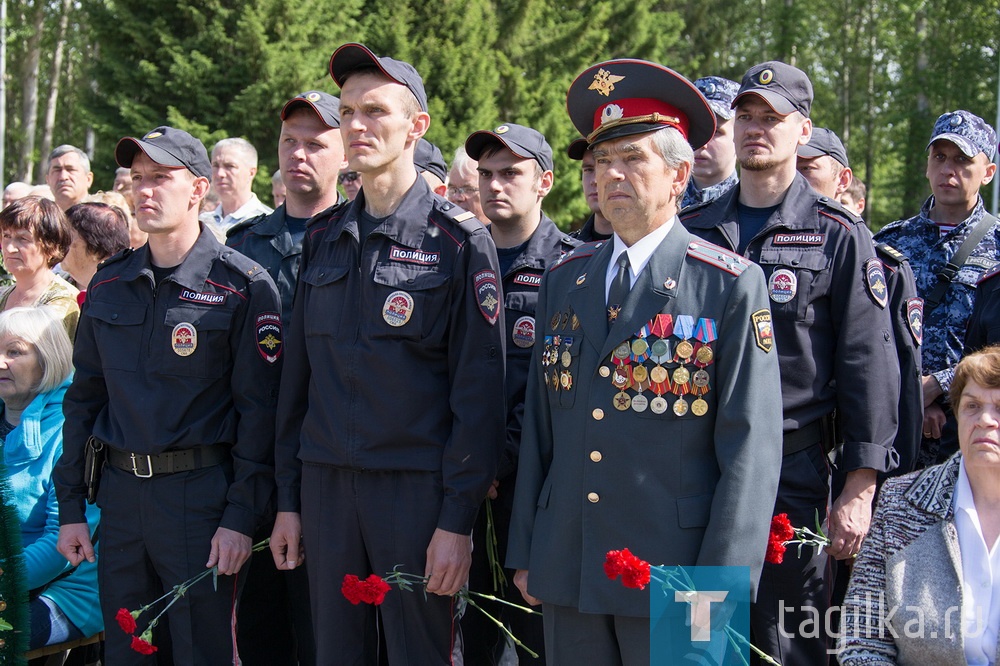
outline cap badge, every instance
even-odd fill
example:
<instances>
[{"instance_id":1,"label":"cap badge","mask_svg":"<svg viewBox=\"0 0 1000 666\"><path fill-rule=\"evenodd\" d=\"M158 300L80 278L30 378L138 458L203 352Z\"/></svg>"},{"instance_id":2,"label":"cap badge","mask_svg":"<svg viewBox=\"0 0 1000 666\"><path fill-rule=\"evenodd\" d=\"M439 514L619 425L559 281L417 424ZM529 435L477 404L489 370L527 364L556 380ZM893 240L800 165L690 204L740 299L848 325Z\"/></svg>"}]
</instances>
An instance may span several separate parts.
<instances>
[{"instance_id":1,"label":"cap badge","mask_svg":"<svg viewBox=\"0 0 1000 666\"><path fill-rule=\"evenodd\" d=\"M498 134L503 134L509 131L511 128L507 125L501 125L496 128L495 133Z\"/></svg>"},{"instance_id":2,"label":"cap badge","mask_svg":"<svg viewBox=\"0 0 1000 666\"><path fill-rule=\"evenodd\" d=\"M158 138L158 137L162 136L162 133L158 132L152 132L143 137L144 139L145 140Z\"/></svg>"},{"instance_id":3,"label":"cap badge","mask_svg":"<svg viewBox=\"0 0 1000 666\"><path fill-rule=\"evenodd\" d=\"M957 127L963 123L963 119L959 114L955 114L949 119L949 124L953 127Z\"/></svg>"},{"instance_id":4,"label":"cap badge","mask_svg":"<svg viewBox=\"0 0 1000 666\"><path fill-rule=\"evenodd\" d=\"M316 92L312 92L312 93L307 94L306 99L311 102L315 102L319 100L320 99L320 95Z\"/></svg>"},{"instance_id":5,"label":"cap badge","mask_svg":"<svg viewBox=\"0 0 1000 666\"><path fill-rule=\"evenodd\" d=\"M711 95L716 92L716 88L715 84L710 82L705 85L702 92L706 95Z\"/></svg>"},{"instance_id":6,"label":"cap badge","mask_svg":"<svg viewBox=\"0 0 1000 666\"><path fill-rule=\"evenodd\" d=\"M595 90L600 94L608 97L615 87L614 84L623 80L626 77L613 75L602 67L595 75L594 80L587 90Z\"/></svg>"},{"instance_id":7,"label":"cap badge","mask_svg":"<svg viewBox=\"0 0 1000 666\"><path fill-rule=\"evenodd\" d=\"M773 71L769 69L764 69L760 74L758 79L760 84L766 85L772 82L773 78Z\"/></svg>"},{"instance_id":8,"label":"cap badge","mask_svg":"<svg viewBox=\"0 0 1000 666\"><path fill-rule=\"evenodd\" d=\"M603 109L601 119L601 125L623 118L624 113L623 108L616 104L609 104Z\"/></svg>"}]
</instances>

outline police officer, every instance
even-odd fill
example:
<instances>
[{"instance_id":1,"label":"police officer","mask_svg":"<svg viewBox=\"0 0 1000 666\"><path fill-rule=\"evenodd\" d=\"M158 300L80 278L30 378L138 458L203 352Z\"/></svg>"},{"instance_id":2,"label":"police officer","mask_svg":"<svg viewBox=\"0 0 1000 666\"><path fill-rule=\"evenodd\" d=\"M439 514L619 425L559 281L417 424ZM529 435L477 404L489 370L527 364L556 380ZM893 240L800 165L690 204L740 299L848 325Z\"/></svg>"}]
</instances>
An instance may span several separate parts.
<instances>
[{"instance_id":1,"label":"police officer","mask_svg":"<svg viewBox=\"0 0 1000 666\"><path fill-rule=\"evenodd\" d=\"M576 128L586 134L596 161L601 210L614 226L614 239L575 249L545 274L537 308L539 326L530 373L507 564L518 570L515 581L527 601L544 604L546 652L553 664L650 664L649 591L631 590L607 578L603 570L606 552L626 546L639 557L653 563L749 567L753 586L762 565L778 476L780 408L772 396L778 389L778 371L763 276L751 262L693 237L677 222L676 213L693 161L693 151L711 139L716 125L710 107L690 82L660 64L619 59L588 67L569 88L567 105Z\"/></svg>"},{"instance_id":2,"label":"police officer","mask_svg":"<svg viewBox=\"0 0 1000 666\"><path fill-rule=\"evenodd\" d=\"M581 168L582 188L591 214L580 228L572 232L572 236L586 243L610 239L613 230L610 223L604 216L600 209L595 172L595 162L586 139L581 137L572 142L567 151L568 156L573 160L581 162Z\"/></svg>"},{"instance_id":3,"label":"police officer","mask_svg":"<svg viewBox=\"0 0 1000 666\"><path fill-rule=\"evenodd\" d=\"M894 341L900 368L900 392L897 433L893 446L899 457L899 463L892 475L906 474L914 468L920 443L923 413L920 348L922 333L923 299L918 297L913 272L904 254L886 243L875 243L876 255L883 264L886 280L887 308L891 314ZM846 149L838 136L829 129L814 127L809 142L797 150L797 170L818 193L831 199L839 200L842 194L850 188L854 180ZM838 494L842 475L835 474L835 493Z\"/></svg>"},{"instance_id":4,"label":"police officer","mask_svg":"<svg viewBox=\"0 0 1000 666\"><path fill-rule=\"evenodd\" d=\"M915 274L917 289L925 304L922 330L923 400L924 404L923 439L917 465L921 467L939 462L958 449L954 418L947 406L947 396L955 366L961 357L966 324L972 311L976 284L1000 259L1000 221L986 212L978 190L993 180L997 166L991 162L996 152L997 137L993 127L965 109L942 114L936 121L928 147L927 176L932 193L916 216L886 225L876 236L877 241L888 243L907 256ZM949 264L955 267L948 278L939 277ZM965 256L956 262L960 250Z\"/></svg>"},{"instance_id":5,"label":"police officer","mask_svg":"<svg viewBox=\"0 0 1000 666\"><path fill-rule=\"evenodd\" d=\"M531 128L511 123L501 125L494 130L477 131L468 137L465 146L468 156L478 161L480 199L497 250L504 297L507 331L506 377L507 403L507 423L506 444L491 494L497 562L504 562L513 499L531 351L535 340L537 299L543 272L566 253L582 243L562 233L542 211L542 202L553 186L553 152L542 134ZM502 655L495 649L506 642L495 626L480 614L466 613L463 619L466 661L471 664L498 664ZM514 634L537 653L543 654L542 622L539 617L493 605L489 609L509 623ZM481 511L474 533L473 575L469 585L474 589L485 589L492 581L488 551L490 545L485 511ZM520 593L510 584L504 589L504 597L515 603L521 603ZM528 659L529 655L522 651L519 658ZM508 580L512 579L514 571L507 571Z\"/></svg>"},{"instance_id":6,"label":"police officer","mask_svg":"<svg viewBox=\"0 0 1000 666\"><path fill-rule=\"evenodd\" d=\"M422 79L410 64L377 55L358 43L338 47L330 60L330 73L341 88L341 131L350 168L364 175L364 187L351 204L314 219L308 226L290 333L290 353L282 379L276 454L278 514L270 548L280 569L294 569L302 558L300 538L307 539L318 664L361 663L370 658L375 609L351 604L339 592L344 574L383 575L398 565L406 572L427 575L426 593L393 591L380 607L390 663L450 664L455 643L454 595L467 579L471 558L471 531L481 504L494 478L503 444L506 413L503 389L504 316L496 252L487 230L471 215L432 193L413 165L414 148L430 123Z\"/></svg>"},{"instance_id":7,"label":"police officer","mask_svg":"<svg viewBox=\"0 0 1000 666\"><path fill-rule=\"evenodd\" d=\"M698 203L712 201L731 189L739 182L736 170L736 152L733 137L734 116L732 102L739 88L739 84L723 77L711 76L696 79L693 84L704 95L716 117L716 131L712 139L695 153L695 159L682 204L682 208Z\"/></svg>"},{"instance_id":8,"label":"police officer","mask_svg":"<svg viewBox=\"0 0 1000 666\"><path fill-rule=\"evenodd\" d=\"M805 619L824 616L829 603L828 554L841 560L855 555L868 528L877 473L891 470L897 464L891 447L896 429L896 411L883 408L898 402L899 374L886 299L884 267L875 256L869 232L838 203L817 193L796 170L796 150L810 140L812 87L804 71L774 60L748 69L735 100L735 138L742 182L715 202L686 209L681 221L695 234L736 251L760 265L768 279L776 347L779 354L784 425L781 479L774 513L787 513L794 526L813 525L816 515L826 521L830 476L826 453L836 442L832 432L834 411L843 413L838 469L845 473L845 487L834 499L829 518L830 547L824 552L786 553L783 564L765 564L759 594L750 614L756 646L785 663L827 664L828 638L819 626L816 639L798 635Z\"/></svg>"},{"instance_id":9,"label":"police officer","mask_svg":"<svg viewBox=\"0 0 1000 666\"><path fill-rule=\"evenodd\" d=\"M340 133L339 99L322 91L306 91L286 102L280 113L282 122L278 146L279 174L286 185L286 200L272 213L240 223L228 231L227 245L260 263L277 284L282 303L283 322L287 324L291 315L306 225L309 219L343 202L337 190L337 175L345 157ZM308 582L305 567L282 573L276 570L269 552L255 553L248 574L238 622L239 640L245 666L262 665L273 666L315 663L315 652L309 608ZM262 526L257 540L271 535L271 522Z\"/></svg>"},{"instance_id":10,"label":"police officer","mask_svg":"<svg viewBox=\"0 0 1000 666\"><path fill-rule=\"evenodd\" d=\"M97 502L102 508L100 590L105 627L114 627L117 609L136 610L207 567L219 567L217 584L195 584L169 611L167 632L154 631L154 642L183 664L239 663L231 633L241 579L236 575L251 554L251 538L273 492L273 426L283 344L279 299L272 280L258 264L216 242L213 232L198 223L198 208L209 187L211 167L203 144L184 131L161 126L140 138L122 138L115 151L118 164L131 169L138 225L150 235L146 246L125 251L106 261L95 275L81 317L74 350L75 378L65 398L64 452L55 473L60 510L59 550L74 564L94 556L83 514L85 448L91 435L107 454ZM105 639L108 663L146 663L131 648L128 634L109 630Z\"/></svg>"},{"instance_id":11,"label":"police officer","mask_svg":"<svg viewBox=\"0 0 1000 666\"><path fill-rule=\"evenodd\" d=\"M417 144L414 155L414 164L419 174L428 184L433 192L443 197L447 190L445 183L448 171L442 154L439 148L422 137Z\"/></svg>"}]
</instances>

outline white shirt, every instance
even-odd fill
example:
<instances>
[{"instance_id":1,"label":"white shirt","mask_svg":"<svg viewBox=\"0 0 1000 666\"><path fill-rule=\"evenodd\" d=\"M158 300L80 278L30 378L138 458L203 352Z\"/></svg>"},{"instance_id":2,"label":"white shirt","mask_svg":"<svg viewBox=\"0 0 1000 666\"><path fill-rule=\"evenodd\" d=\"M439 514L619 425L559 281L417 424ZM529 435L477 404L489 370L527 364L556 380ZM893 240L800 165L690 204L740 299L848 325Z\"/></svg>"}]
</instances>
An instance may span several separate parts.
<instances>
[{"instance_id":1,"label":"white shirt","mask_svg":"<svg viewBox=\"0 0 1000 666\"><path fill-rule=\"evenodd\" d=\"M629 262L630 288L633 287L638 276L648 263L651 256L667 235L675 222L676 216L635 243L631 247L627 247L617 233L613 233L613 247L611 259L607 268L605 297L608 297L610 290L618 271L617 261L622 251L626 251Z\"/></svg>"},{"instance_id":2,"label":"white shirt","mask_svg":"<svg viewBox=\"0 0 1000 666\"><path fill-rule=\"evenodd\" d=\"M221 230L224 237L226 231L240 222L262 214L266 215L272 213L274 210L263 204L255 194L251 193L250 199L241 207L228 215L223 215L223 210L221 204L217 207L213 213L213 220L217 228Z\"/></svg>"},{"instance_id":3,"label":"white shirt","mask_svg":"<svg viewBox=\"0 0 1000 666\"><path fill-rule=\"evenodd\" d=\"M992 666L996 655L998 634L1000 626L1000 550L997 543L986 545L963 459L960 468L955 497L955 521L962 562L962 631L965 655L969 666Z\"/></svg>"}]
</instances>

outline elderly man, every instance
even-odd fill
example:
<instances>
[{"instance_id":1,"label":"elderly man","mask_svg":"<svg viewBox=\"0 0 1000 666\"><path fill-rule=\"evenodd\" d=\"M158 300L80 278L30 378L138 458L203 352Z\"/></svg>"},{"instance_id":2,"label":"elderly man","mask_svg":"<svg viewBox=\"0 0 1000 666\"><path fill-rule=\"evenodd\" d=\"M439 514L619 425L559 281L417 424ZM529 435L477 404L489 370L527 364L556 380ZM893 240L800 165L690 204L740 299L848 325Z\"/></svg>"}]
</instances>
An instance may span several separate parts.
<instances>
[{"instance_id":1,"label":"elderly man","mask_svg":"<svg viewBox=\"0 0 1000 666\"><path fill-rule=\"evenodd\" d=\"M570 87L567 103L572 121L593 147L601 209L614 228L613 239L574 250L545 274L537 307L539 328L529 381L507 565L518 570L515 582L529 603L543 603L547 657L556 664L650 664L649 594L607 579L603 568L606 552L626 546L644 561L681 565L746 566L754 588L764 558L780 459L780 407L772 397L778 389L777 355L772 345L765 284L760 269L741 257L694 238L675 218L693 162L693 151L712 139L716 124L711 109L692 83L663 66L636 60L602 62L584 71Z\"/></svg>"},{"instance_id":2,"label":"elderly man","mask_svg":"<svg viewBox=\"0 0 1000 666\"><path fill-rule=\"evenodd\" d=\"M828 532L833 542L827 552L786 553L783 564L765 564L758 598L750 614L757 647L786 663L819 664L828 662L828 638L820 626L812 637L798 635L808 618L823 617L829 602L828 554L842 560L856 555L869 526L877 473L893 470L898 462L892 448L898 413L884 406L898 404L899 368L893 344L883 264L875 257L869 231L835 201L819 195L796 170L796 150L810 140L812 85L804 71L774 60L753 66L744 76L735 101L735 137L742 181L718 200L686 209L681 221L695 234L740 253L761 266L768 277L770 304L774 317L774 340L780 363L784 427L780 485L774 513L786 513L797 527L826 519L831 486L827 453L841 443L838 467L845 475L844 490L834 495Z\"/></svg>"},{"instance_id":3,"label":"elderly man","mask_svg":"<svg viewBox=\"0 0 1000 666\"><path fill-rule=\"evenodd\" d=\"M15 181L8 184L3 190L2 207L5 207L14 201L29 195L32 188L30 184L18 181Z\"/></svg>"},{"instance_id":4,"label":"elderly man","mask_svg":"<svg viewBox=\"0 0 1000 666\"><path fill-rule=\"evenodd\" d=\"M487 220L480 201L478 179L477 165L476 161L470 158L463 145L456 149L451 169L448 174L446 195L449 201L472 213L477 219L486 224Z\"/></svg>"},{"instance_id":5,"label":"elderly man","mask_svg":"<svg viewBox=\"0 0 1000 666\"><path fill-rule=\"evenodd\" d=\"M78 328L74 360L76 374L65 398L64 452L54 474L60 506L59 550L74 564L95 558L84 517L86 447L98 448L107 459L97 499L102 511L99 575L104 627L115 627L118 609L136 610L208 567L219 567L217 584L193 586L170 610L167 622L153 632L154 643L172 654L174 663L199 665L240 663L232 633L242 577L236 575L250 556L254 530L265 515L273 494L273 447L275 411L283 339L278 296L269 275L251 260L219 244L211 231L198 225L198 206L209 187L211 168L203 144L186 132L160 126L140 138L123 138L114 151L118 164L131 168L138 222L150 239L138 250L126 250L105 261L92 280ZM107 631L106 661L117 664L148 663L131 648L128 633Z\"/></svg>"},{"instance_id":6,"label":"elderly man","mask_svg":"<svg viewBox=\"0 0 1000 666\"><path fill-rule=\"evenodd\" d=\"M376 55L360 44L345 44L332 54L329 73L340 87L341 132L350 168L364 175L364 187L350 204L314 218L307 230L280 398L276 449L278 514L270 548L280 569L294 569L301 560L301 539L306 539L318 664L353 664L375 659L375 608L351 604L339 591L344 574L381 575L398 565L408 573L427 575L426 593L394 592L379 606L390 664L448 664L456 647L455 594L466 581L471 561L471 533L479 508L496 474L505 428L503 361L505 327L496 252L487 230L468 213L432 193L414 167L414 150L431 123L422 79L410 64Z\"/></svg>"},{"instance_id":7,"label":"elderly man","mask_svg":"<svg viewBox=\"0 0 1000 666\"><path fill-rule=\"evenodd\" d=\"M93 182L89 156L82 150L71 145L65 144L55 148L49 156L46 181L59 208L64 211L70 207L85 200L89 193L89 189Z\"/></svg>"},{"instance_id":8,"label":"elderly man","mask_svg":"<svg viewBox=\"0 0 1000 666\"><path fill-rule=\"evenodd\" d=\"M954 368L962 356L964 336L975 300L977 282L1000 261L1000 220L986 212L979 190L994 179L997 167L992 161L996 153L997 137L995 130L981 118L963 109L943 114L936 120L928 146L926 174L932 193L915 217L886 225L876 236L876 240L890 244L907 255L915 274L918 293L924 300L922 327L923 395L924 410L923 435L917 467L940 463L958 448L955 421L947 399Z\"/></svg>"},{"instance_id":9,"label":"elderly man","mask_svg":"<svg viewBox=\"0 0 1000 666\"><path fill-rule=\"evenodd\" d=\"M212 149L212 187L219 198L219 205L213 213L213 221L217 232L222 234L223 238L228 230L240 222L257 216L270 214L273 210L261 202L252 190L253 181L258 169L258 155L254 146L244 139L236 137L221 140Z\"/></svg>"},{"instance_id":10,"label":"elderly man","mask_svg":"<svg viewBox=\"0 0 1000 666\"><path fill-rule=\"evenodd\" d=\"M287 323L292 316L292 302L297 285L304 237L308 220L343 203L336 188L338 171L344 160L344 148L340 133L339 99L325 92L306 91L286 102L280 114L282 120L277 149L280 175L286 184L287 199L273 213L239 223L229 231L226 244L261 264L276 283L282 304L282 320ZM269 552L254 555L245 592L246 603L240 607L239 638L245 666L311 665L316 663L309 607L308 581L305 567L284 573L275 571ZM263 527L259 539L267 538L273 526L269 523Z\"/></svg>"}]
</instances>

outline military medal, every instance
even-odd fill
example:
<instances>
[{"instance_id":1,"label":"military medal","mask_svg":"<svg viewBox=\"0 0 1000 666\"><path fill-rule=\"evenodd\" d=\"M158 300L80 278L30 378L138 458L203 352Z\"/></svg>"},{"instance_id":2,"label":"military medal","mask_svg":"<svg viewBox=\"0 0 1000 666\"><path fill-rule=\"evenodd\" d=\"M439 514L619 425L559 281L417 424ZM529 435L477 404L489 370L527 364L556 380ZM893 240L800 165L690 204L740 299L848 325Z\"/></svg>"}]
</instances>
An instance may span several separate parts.
<instances>
[{"instance_id":1,"label":"military medal","mask_svg":"<svg viewBox=\"0 0 1000 666\"><path fill-rule=\"evenodd\" d=\"M571 365L572 361L572 356L570 352L573 342L573 338L568 337L563 340L566 346L566 350L562 352L560 359L563 366L567 368Z\"/></svg>"},{"instance_id":2,"label":"military medal","mask_svg":"<svg viewBox=\"0 0 1000 666\"><path fill-rule=\"evenodd\" d=\"M570 320L570 316L568 311L562 314L562 318L560 328L560 330L565 330Z\"/></svg>"},{"instance_id":3,"label":"military medal","mask_svg":"<svg viewBox=\"0 0 1000 666\"><path fill-rule=\"evenodd\" d=\"M549 353L549 365L556 365L559 363L560 349L562 345L563 338L558 335L554 335L552 341L552 347Z\"/></svg>"},{"instance_id":4,"label":"military medal","mask_svg":"<svg viewBox=\"0 0 1000 666\"><path fill-rule=\"evenodd\" d=\"M693 375L692 379L694 386L700 389L705 388L706 390L699 394L706 393L709 382L709 374L704 369L698 369Z\"/></svg>"},{"instance_id":5,"label":"military medal","mask_svg":"<svg viewBox=\"0 0 1000 666\"><path fill-rule=\"evenodd\" d=\"M561 317L560 313L556 312L552 317L550 321L550 328L554 330L558 327Z\"/></svg>"},{"instance_id":6,"label":"military medal","mask_svg":"<svg viewBox=\"0 0 1000 666\"><path fill-rule=\"evenodd\" d=\"M632 385L632 380L631 367L627 365L617 367L612 376L612 384L617 388L622 391L628 388Z\"/></svg>"},{"instance_id":7,"label":"military medal","mask_svg":"<svg viewBox=\"0 0 1000 666\"><path fill-rule=\"evenodd\" d=\"M688 381L690 380L690 373L684 366L680 366L673 371L672 377L674 384L682 384L686 386Z\"/></svg>"},{"instance_id":8,"label":"military medal","mask_svg":"<svg viewBox=\"0 0 1000 666\"><path fill-rule=\"evenodd\" d=\"M649 346L645 339L640 337L633 340L630 346L631 353L631 357L635 362L640 363L649 358Z\"/></svg>"},{"instance_id":9,"label":"military medal","mask_svg":"<svg viewBox=\"0 0 1000 666\"><path fill-rule=\"evenodd\" d=\"M641 365L637 365L632 371L632 376L635 382L642 383L646 381L649 376L648 371L645 366Z\"/></svg>"},{"instance_id":10,"label":"military medal","mask_svg":"<svg viewBox=\"0 0 1000 666\"><path fill-rule=\"evenodd\" d=\"M631 405L631 399L623 390L614 396L613 400L615 408L620 411L628 410Z\"/></svg>"},{"instance_id":11,"label":"military medal","mask_svg":"<svg viewBox=\"0 0 1000 666\"><path fill-rule=\"evenodd\" d=\"M651 358L659 365L665 361L669 355L669 347L667 341L663 339L653 342L650 348Z\"/></svg>"},{"instance_id":12,"label":"military medal","mask_svg":"<svg viewBox=\"0 0 1000 666\"><path fill-rule=\"evenodd\" d=\"M559 374L557 370L552 370L551 380L552 388L558 392L560 385Z\"/></svg>"},{"instance_id":13,"label":"military medal","mask_svg":"<svg viewBox=\"0 0 1000 666\"><path fill-rule=\"evenodd\" d=\"M649 373L649 377L654 384L660 384L668 379L668 371L660 365L656 365Z\"/></svg>"},{"instance_id":14,"label":"military medal","mask_svg":"<svg viewBox=\"0 0 1000 666\"><path fill-rule=\"evenodd\" d=\"M560 376L560 382L562 389L567 391L572 388L572 376L569 370L563 370Z\"/></svg>"},{"instance_id":15,"label":"military medal","mask_svg":"<svg viewBox=\"0 0 1000 666\"><path fill-rule=\"evenodd\" d=\"M621 365L627 362L631 355L631 348L627 342L624 342L614 349L612 361L617 365Z\"/></svg>"},{"instance_id":16,"label":"military medal","mask_svg":"<svg viewBox=\"0 0 1000 666\"><path fill-rule=\"evenodd\" d=\"M686 415L689 409L689 407L683 396L679 396L675 402L673 406L673 411L676 416L680 417Z\"/></svg>"},{"instance_id":17,"label":"military medal","mask_svg":"<svg viewBox=\"0 0 1000 666\"><path fill-rule=\"evenodd\" d=\"M541 359L542 367L546 368L550 365L549 360L550 356L550 352L552 348L552 336L544 336L544 344L543 353Z\"/></svg>"},{"instance_id":18,"label":"military medal","mask_svg":"<svg viewBox=\"0 0 1000 666\"><path fill-rule=\"evenodd\" d=\"M652 412L659 415L665 413L668 408L668 402L660 395L658 395L649 402L649 407Z\"/></svg>"},{"instance_id":19,"label":"military medal","mask_svg":"<svg viewBox=\"0 0 1000 666\"><path fill-rule=\"evenodd\" d=\"M682 360L686 362L690 359L694 351L693 345L688 339L693 335L695 326L693 317L689 315L678 315L674 320L673 334L680 339L675 348L674 361Z\"/></svg>"},{"instance_id":20,"label":"military medal","mask_svg":"<svg viewBox=\"0 0 1000 666\"><path fill-rule=\"evenodd\" d=\"M708 403L700 397L693 401L690 408L692 412L697 416L704 416L708 411Z\"/></svg>"},{"instance_id":21,"label":"military medal","mask_svg":"<svg viewBox=\"0 0 1000 666\"><path fill-rule=\"evenodd\" d=\"M578 330L581 324L579 319L575 312L571 317L571 330Z\"/></svg>"},{"instance_id":22,"label":"military medal","mask_svg":"<svg viewBox=\"0 0 1000 666\"><path fill-rule=\"evenodd\" d=\"M636 412L642 412L646 410L649 404L648 400L641 392L631 399L631 408Z\"/></svg>"},{"instance_id":23,"label":"military medal","mask_svg":"<svg viewBox=\"0 0 1000 666\"><path fill-rule=\"evenodd\" d=\"M705 367L711 364L714 358L714 354L710 346L711 343L717 339L717 334L716 325L714 319L706 318L700 318L695 329L694 336L699 343L695 348L695 364L700 367Z\"/></svg>"},{"instance_id":24,"label":"military medal","mask_svg":"<svg viewBox=\"0 0 1000 666\"><path fill-rule=\"evenodd\" d=\"M178 355L184 357L189 356L194 353L197 347L197 331L193 324L187 322L183 322L176 325L173 329L171 337L172 350Z\"/></svg>"},{"instance_id":25,"label":"military medal","mask_svg":"<svg viewBox=\"0 0 1000 666\"><path fill-rule=\"evenodd\" d=\"M684 416L688 411L689 407L683 396L690 392L690 387L688 383L690 376L690 372L682 366L675 369L673 375L674 382L672 392L678 397L673 406L674 413L678 416Z\"/></svg>"},{"instance_id":26,"label":"military medal","mask_svg":"<svg viewBox=\"0 0 1000 666\"><path fill-rule=\"evenodd\" d=\"M669 338L672 334L674 325L672 315L668 314L657 314L649 323L650 330L653 335L661 339Z\"/></svg>"}]
</instances>

